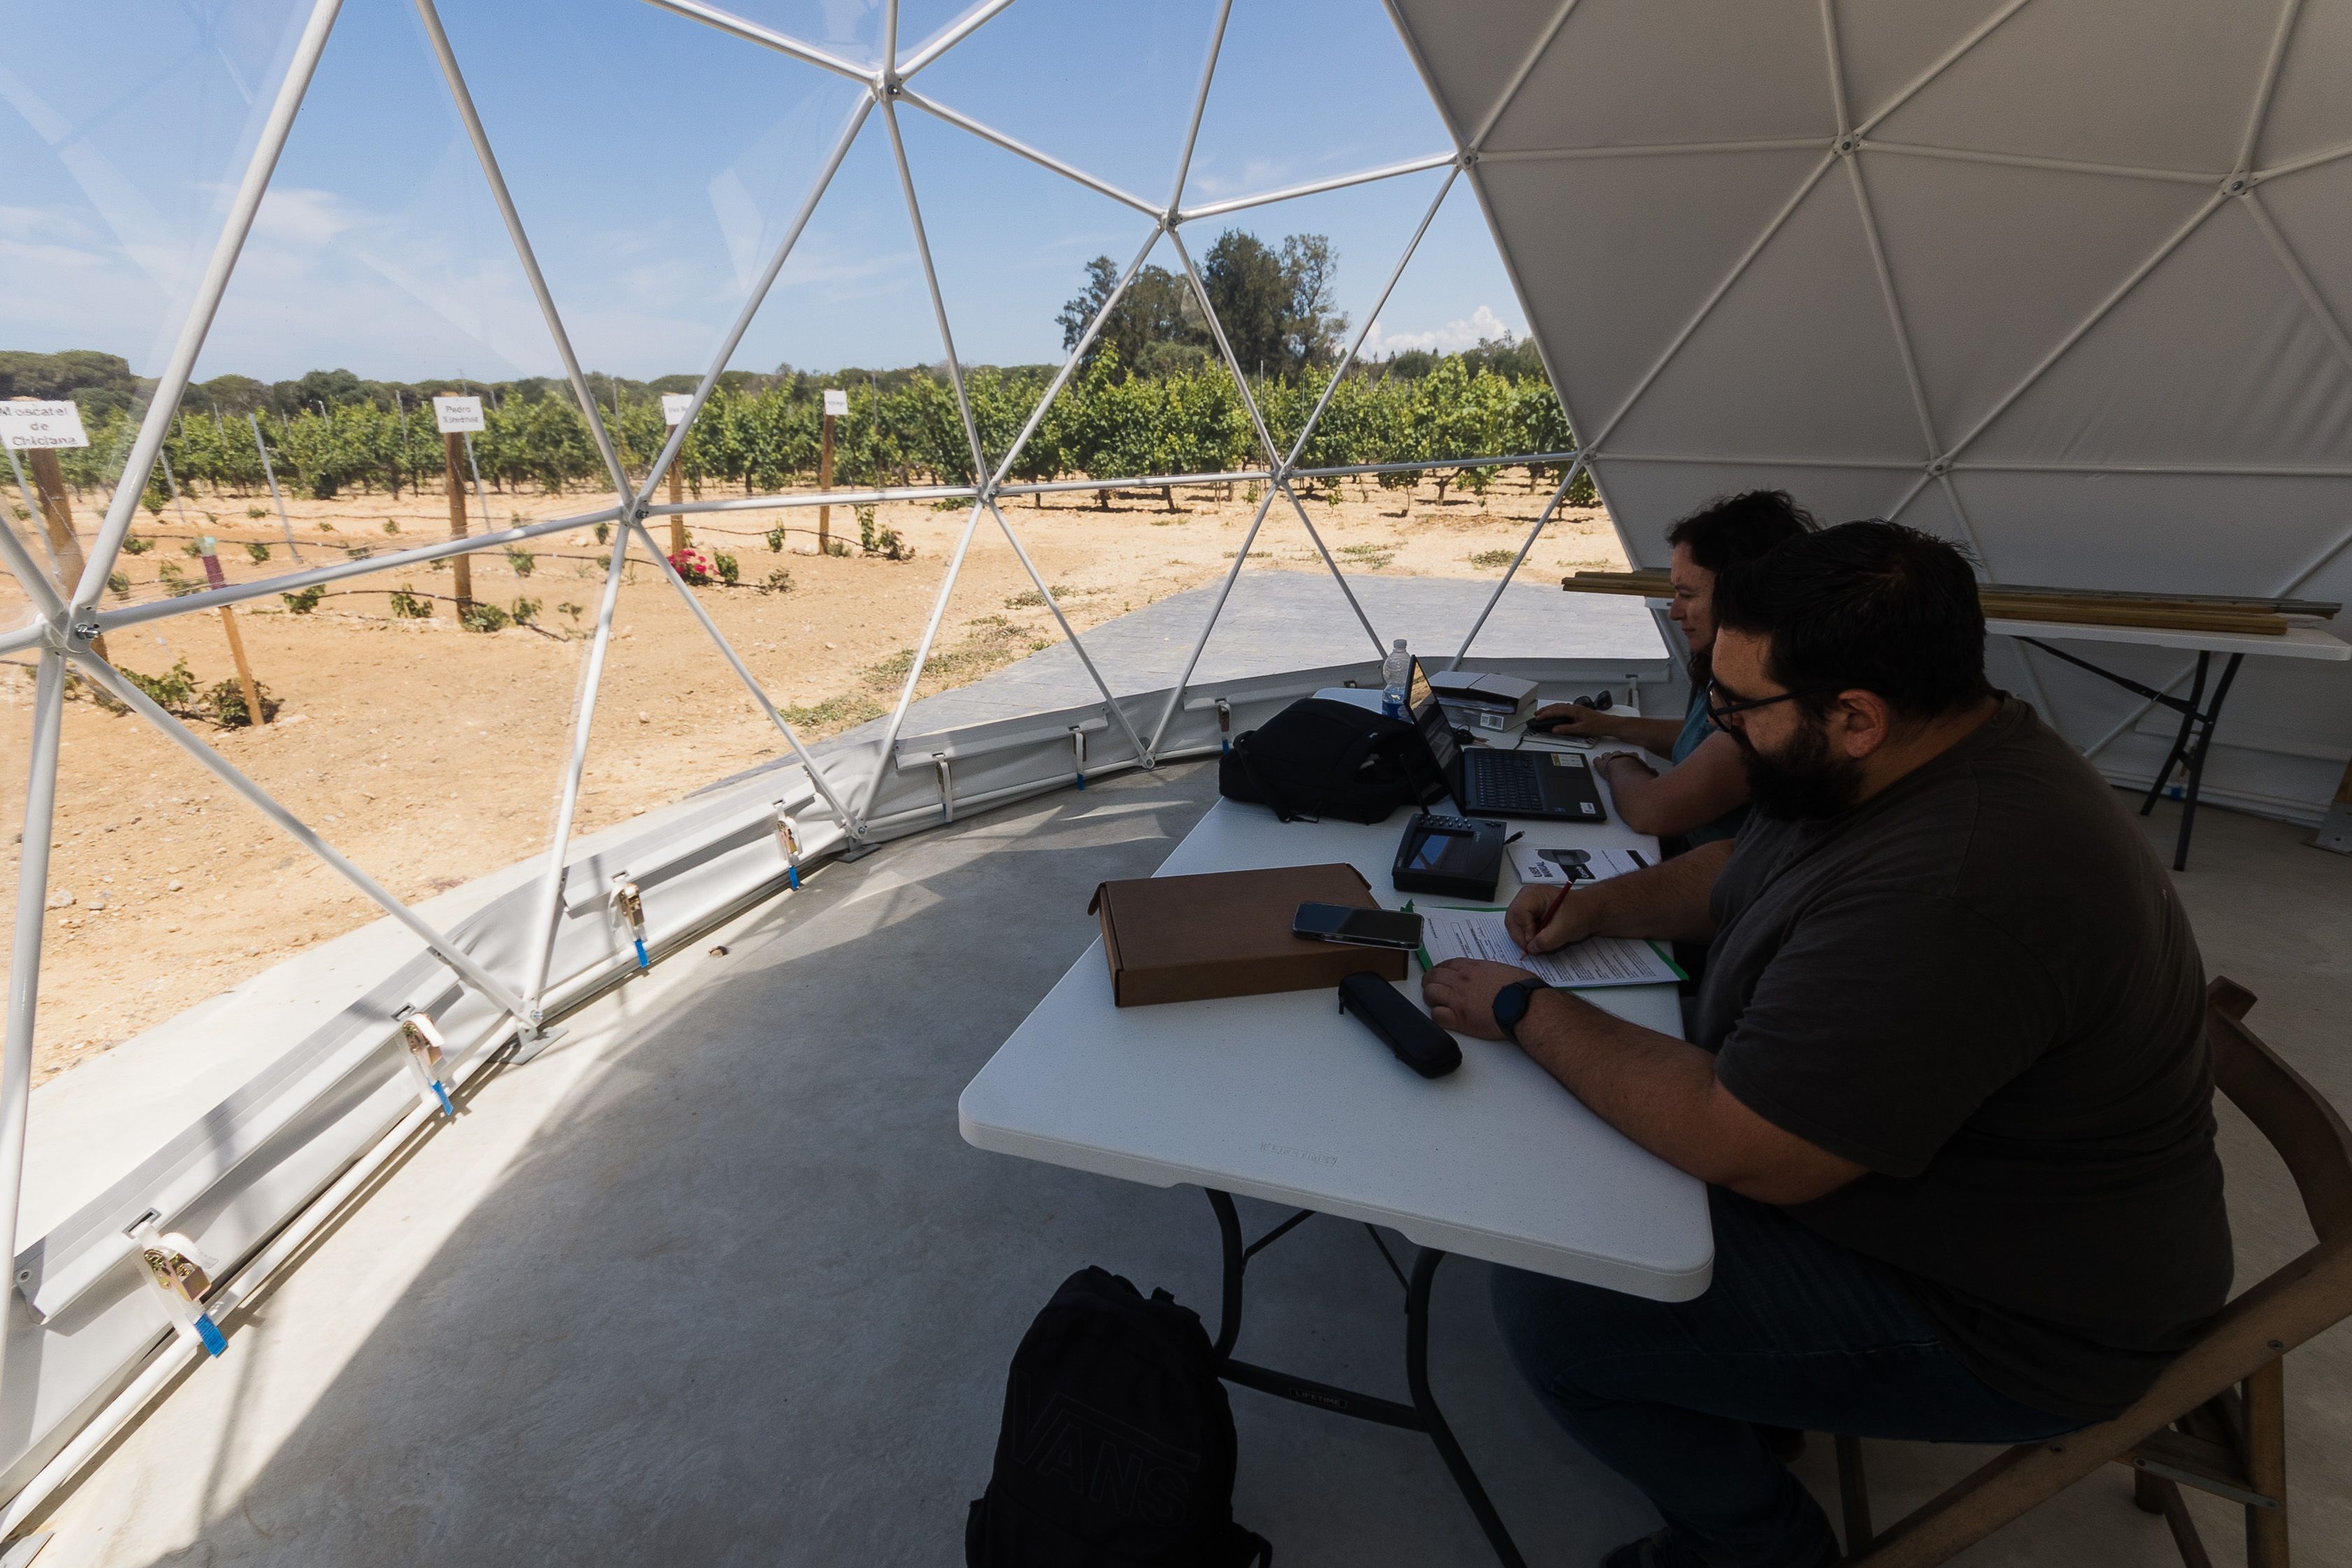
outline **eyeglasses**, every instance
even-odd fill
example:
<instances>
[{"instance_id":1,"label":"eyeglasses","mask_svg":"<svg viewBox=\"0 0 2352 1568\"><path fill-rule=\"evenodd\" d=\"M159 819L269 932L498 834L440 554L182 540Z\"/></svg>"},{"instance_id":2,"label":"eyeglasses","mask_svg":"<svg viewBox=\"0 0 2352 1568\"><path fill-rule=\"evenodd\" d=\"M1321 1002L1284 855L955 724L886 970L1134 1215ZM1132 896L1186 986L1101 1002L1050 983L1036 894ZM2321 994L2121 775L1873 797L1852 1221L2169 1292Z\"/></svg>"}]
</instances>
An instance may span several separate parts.
<instances>
[{"instance_id":1,"label":"eyeglasses","mask_svg":"<svg viewBox=\"0 0 2352 1568\"><path fill-rule=\"evenodd\" d=\"M1711 721L1720 728L1726 727L1726 721L1733 716L1808 696L1817 695L1840 689L1828 687L1803 688L1760 698L1726 697L1717 681L1709 679L1703 697L1706 712Z\"/></svg>"}]
</instances>

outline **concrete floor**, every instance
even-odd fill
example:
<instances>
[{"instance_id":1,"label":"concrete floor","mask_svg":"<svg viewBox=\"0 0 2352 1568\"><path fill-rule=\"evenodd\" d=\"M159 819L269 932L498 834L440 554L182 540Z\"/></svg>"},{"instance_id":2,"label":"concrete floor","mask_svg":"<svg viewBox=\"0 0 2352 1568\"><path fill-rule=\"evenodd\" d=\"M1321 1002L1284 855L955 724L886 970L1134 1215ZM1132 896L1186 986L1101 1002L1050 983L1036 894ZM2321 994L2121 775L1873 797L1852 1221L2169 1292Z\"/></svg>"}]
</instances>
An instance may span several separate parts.
<instances>
[{"instance_id":1,"label":"concrete floor","mask_svg":"<svg viewBox=\"0 0 2352 1568\"><path fill-rule=\"evenodd\" d=\"M964 1505L985 1482L1008 1357L1031 1316L1071 1268L1094 1261L1214 1310L1215 1230L1198 1192L1148 1189L971 1151L954 1131L959 1089L1092 937L1085 900L1097 880L1151 870L1213 799L1213 771L1199 766L1104 782L901 842L745 917L705 943L573 1017L569 1037L527 1068L495 1070L470 1093L461 1122L425 1140L251 1311L230 1322L230 1353L191 1373L36 1526L57 1531L40 1568L110 1564L941 1564L958 1562ZM2210 963L2263 995L2252 1021L2341 1104L2352 1105L2352 862L2306 848L2302 829L2211 811L2182 883ZM1242 1457L1237 1517L1276 1542L1283 1564L1476 1564L1492 1560L1425 1440L1235 1391ZM1454 1260L1438 1278L1433 1382L1532 1563L1582 1565L1649 1523L1645 1504L1554 1432L1507 1369L1484 1309L1485 1267ZM1401 1295L1363 1229L1324 1219L1296 1232L1254 1266L1244 1354L1402 1398ZM2290 1458L2299 1563L2352 1565L2352 1336L2336 1330L2290 1361ZM1962 1559L1973 1564L2138 1564L2170 1561L2163 1526L2132 1509L2121 1470L2096 1478ZM2306 1242L2284 1173L2224 1111L2243 1282ZM1975 1451L1874 1444L1874 1486L1885 1518L1972 1463ZM2231 1510L2198 1503L2217 1563L2242 1560ZM1815 1441L1800 1472L1827 1489L1828 1445ZM2150 826L2168 849L2169 806Z\"/></svg>"}]
</instances>

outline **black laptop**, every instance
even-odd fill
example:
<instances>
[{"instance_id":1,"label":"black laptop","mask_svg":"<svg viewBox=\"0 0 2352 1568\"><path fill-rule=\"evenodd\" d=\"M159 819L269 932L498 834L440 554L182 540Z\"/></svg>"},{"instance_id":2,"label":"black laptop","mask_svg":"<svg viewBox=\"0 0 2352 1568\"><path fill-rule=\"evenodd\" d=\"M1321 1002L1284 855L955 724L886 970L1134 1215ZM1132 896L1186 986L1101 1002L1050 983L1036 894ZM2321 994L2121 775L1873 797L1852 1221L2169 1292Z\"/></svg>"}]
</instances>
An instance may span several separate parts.
<instances>
[{"instance_id":1,"label":"black laptop","mask_svg":"<svg viewBox=\"0 0 2352 1568\"><path fill-rule=\"evenodd\" d=\"M1463 746L1415 660L1408 707L1458 808L1466 816L1514 817L1597 823L1608 820L1588 759L1582 753L1548 751L1504 751Z\"/></svg>"}]
</instances>

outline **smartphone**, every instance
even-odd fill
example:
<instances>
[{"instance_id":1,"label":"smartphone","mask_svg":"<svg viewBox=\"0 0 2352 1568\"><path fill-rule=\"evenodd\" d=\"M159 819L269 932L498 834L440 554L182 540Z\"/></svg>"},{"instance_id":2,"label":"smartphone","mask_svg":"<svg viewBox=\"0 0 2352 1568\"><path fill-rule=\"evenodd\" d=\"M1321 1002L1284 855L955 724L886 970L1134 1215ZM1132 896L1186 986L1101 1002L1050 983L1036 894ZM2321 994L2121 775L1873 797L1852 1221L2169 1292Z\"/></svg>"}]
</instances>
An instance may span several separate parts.
<instances>
[{"instance_id":1,"label":"smartphone","mask_svg":"<svg viewBox=\"0 0 2352 1568\"><path fill-rule=\"evenodd\" d=\"M1328 942L1411 950L1421 946L1423 919L1420 914L1309 901L1300 904L1294 917L1293 931L1297 937Z\"/></svg>"}]
</instances>

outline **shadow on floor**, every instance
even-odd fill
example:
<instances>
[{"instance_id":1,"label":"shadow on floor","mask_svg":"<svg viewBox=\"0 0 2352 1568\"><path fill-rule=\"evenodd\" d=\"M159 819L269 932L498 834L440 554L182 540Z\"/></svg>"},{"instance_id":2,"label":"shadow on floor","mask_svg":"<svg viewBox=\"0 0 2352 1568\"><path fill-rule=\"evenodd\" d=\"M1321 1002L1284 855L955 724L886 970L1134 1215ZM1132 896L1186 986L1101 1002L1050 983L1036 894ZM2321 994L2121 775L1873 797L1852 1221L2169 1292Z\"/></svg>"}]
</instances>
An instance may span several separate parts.
<instances>
[{"instance_id":1,"label":"shadow on floor","mask_svg":"<svg viewBox=\"0 0 2352 1568\"><path fill-rule=\"evenodd\" d=\"M572 1036L536 1062L488 1080L459 1123L426 1144L233 1332L230 1355L185 1380L56 1511L43 1568L71 1564L898 1564L959 1563L964 1505L984 1484L1008 1357L1029 1319L1070 1269L1095 1261L1214 1315L1215 1227L1196 1190L1152 1190L971 1150L955 1133L961 1087L1093 937L1086 900L1097 880L1151 870L1213 798L1213 770L1193 766L1020 805L835 868L711 939L730 951L676 960L572 1020ZM1284 1566L1492 1562L1426 1440L1235 1391L1242 1456L1237 1516L1274 1540ZM2253 1021L2342 1103L2352 1103L2340 1021L2352 1008L2352 863L2301 848L2293 829L2216 811L2200 823L2196 867L2181 879L2211 963L2266 995ZM1485 1310L1486 1267L1456 1259L1438 1278L1435 1387L1532 1563L1580 1565L1651 1524L1647 1506L1552 1430L1509 1371ZM1243 1354L1402 1398L1402 1293L1362 1227L1324 1218L1297 1230L1254 1265ZM2352 1373L2338 1332L2289 1364L2299 1559L2344 1563L2352 1488L2321 1457L2340 1453ZM1970 1563L2116 1564L2167 1562L2163 1526L2134 1510L2119 1468L1969 1554ZM2269 1218L2286 1200L2284 1174L2249 1160L2242 1125L2227 1147L2245 1268L2265 1268L2300 1242ZM1974 1451L1872 1445L1883 1519L1969 1466ZM2220 1562L2239 1560L2234 1531L2219 1509L2203 1513ZM1799 1470L1825 1489L1828 1445L1816 1440ZM1253 1235L1280 1215L1244 1203Z\"/></svg>"}]
</instances>

